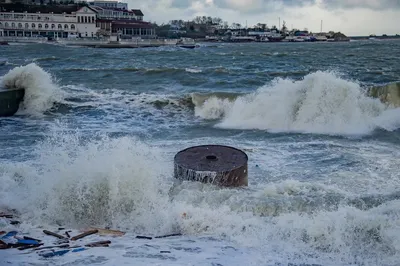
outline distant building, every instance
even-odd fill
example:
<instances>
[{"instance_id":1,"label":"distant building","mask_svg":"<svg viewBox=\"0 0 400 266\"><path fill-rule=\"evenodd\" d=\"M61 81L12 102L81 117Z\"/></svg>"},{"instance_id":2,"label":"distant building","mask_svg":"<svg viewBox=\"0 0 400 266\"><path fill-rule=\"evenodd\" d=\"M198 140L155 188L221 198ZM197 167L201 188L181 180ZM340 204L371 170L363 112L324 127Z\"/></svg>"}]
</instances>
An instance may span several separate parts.
<instances>
[{"instance_id":1,"label":"distant building","mask_svg":"<svg viewBox=\"0 0 400 266\"><path fill-rule=\"evenodd\" d=\"M136 37L145 38L155 38L156 36L155 30L151 23L143 21L144 13L139 9L133 9L129 10L127 4L114 1L101 1L97 0L99 1L90 2L90 6L97 11L97 27L99 27L102 33L107 33L107 35L119 35L122 39L127 38L132 38ZM119 7L118 4L122 4Z\"/></svg>"},{"instance_id":2,"label":"distant building","mask_svg":"<svg viewBox=\"0 0 400 266\"><path fill-rule=\"evenodd\" d=\"M110 8L106 8L92 5L91 8L95 9L98 13L97 17L101 19L114 19L119 20L117 19L130 20L135 20L142 21L144 16L141 10L135 9L130 10L126 9Z\"/></svg>"},{"instance_id":3,"label":"distant building","mask_svg":"<svg viewBox=\"0 0 400 266\"><path fill-rule=\"evenodd\" d=\"M65 3L71 4L82 3L86 3L86 1L84 0L0 0L0 3L16 3L28 5L43 5L54 4Z\"/></svg>"},{"instance_id":4,"label":"distant building","mask_svg":"<svg viewBox=\"0 0 400 266\"><path fill-rule=\"evenodd\" d=\"M75 5L73 6L31 6L28 8L17 9L14 5L11 10L2 10L0 13L0 36L33 37L37 36L67 38L72 36L85 37L95 37L97 32L99 29L96 25L96 19L97 11L89 7L83 6L80 7Z\"/></svg>"},{"instance_id":5,"label":"distant building","mask_svg":"<svg viewBox=\"0 0 400 266\"><path fill-rule=\"evenodd\" d=\"M89 2L89 5L94 6L100 7L102 8L117 9L128 10L128 4L126 3L114 1L100 0L95 0L97 1Z\"/></svg>"},{"instance_id":6,"label":"distant building","mask_svg":"<svg viewBox=\"0 0 400 266\"><path fill-rule=\"evenodd\" d=\"M107 31L111 35L117 35L124 39L135 37L146 38L155 38L156 36L155 30L153 26L148 22L139 21L125 20L121 20L99 19L97 22L97 26L103 31Z\"/></svg>"},{"instance_id":7,"label":"distant building","mask_svg":"<svg viewBox=\"0 0 400 266\"><path fill-rule=\"evenodd\" d=\"M46 5L27 4L23 5L14 3L10 4L2 4L0 7L0 36L32 37L37 36L42 36L58 38L79 37L89 37L117 35L123 38L132 38L136 37L145 38L156 38L155 30L151 23L143 21L143 14L141 10L137 9L128 10L127 4L114 1L102 1L98 0L91 3L91 5L83 4L72 4L64 5L51 3ZM110 8L105 4L114 4ZM37 0L20 0L23 1L39 1ZM97 6L98 4L103 5L103 7Z\"/></svg>"}]
</instances>

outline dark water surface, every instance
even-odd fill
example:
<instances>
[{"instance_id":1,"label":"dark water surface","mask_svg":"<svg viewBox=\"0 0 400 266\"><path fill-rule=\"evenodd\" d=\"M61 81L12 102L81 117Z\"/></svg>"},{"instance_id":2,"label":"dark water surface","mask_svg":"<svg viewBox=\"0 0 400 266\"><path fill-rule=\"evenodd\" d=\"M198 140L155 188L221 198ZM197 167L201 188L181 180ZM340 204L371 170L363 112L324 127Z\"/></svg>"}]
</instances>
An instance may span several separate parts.
<instances>
[{"instance_id":1,"label":"dark water surface","mask_svg":"<svg viewBox=\"0 0 400 266\"><path fill-rule=\"evenodd\" d=\"M129 237L117 240L119 246L103 252L91 251L81 255L107 265L123 264L134 256L140 265L159 263L164 265L285 265L305 263L323 265L397 265L400 254L400 200L400 179L398 163L400 142L400 110L368 96L367 88L400 82L400 41L355 41L346 43L203 44L197 49L189 50L173 47L138 49L98 49L39 44L2 46L0 52L0 74L3 83L25 88L28 94L20 111L15 117L0 119L0 143L3 151L0 155L0 204L19 210L27 228L36 231L39 225L55 226L60 219L64 225L76 228L93 225L120 228L132 234L160 234L178 231L184 233L183 239L165 240L153 243L173 250L172 254L153 254L150 247L136 246ZM189 146L200 144L225 144L244 149L249 157L249 187L244 189L221 189L193 183L184 183L172 188L173 157L176 152ZM62 263L86 264L66 256ZM11 252L5 261L18 264Z\"/></svg>"}]
</instances>

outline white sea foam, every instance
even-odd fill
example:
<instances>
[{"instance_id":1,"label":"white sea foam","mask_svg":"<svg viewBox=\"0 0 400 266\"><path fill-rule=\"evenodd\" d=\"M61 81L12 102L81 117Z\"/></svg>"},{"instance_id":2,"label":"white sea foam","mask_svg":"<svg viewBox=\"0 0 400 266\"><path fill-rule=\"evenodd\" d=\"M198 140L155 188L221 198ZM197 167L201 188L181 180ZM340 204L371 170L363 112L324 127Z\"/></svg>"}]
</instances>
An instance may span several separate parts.
<instances>
[{"instance_id":1,"label":"white sea foam","mask_svg":"<svg viewBox=\"0 0 400 266\"><path fill-rule=\"evenodd\" d=\"M330 188L325 185L294 181L286 181L274 184L259 184L257 193L251 190L219 189L211 186L188 182L171 190L173 163L168 156L170 152L147 144L134 138L125 137L114 139L99 135L85 136L78 132L68 132L63 125L57 125L51 137L38 144L31 159L22 163L3 163L0 168L0 202L11 208L16 208L21 214L24 231L42 226L55 227L61 225L65 227L84 228L88 226L108 226L128 231L128 237L112 241L118 244L118 248L113 248L100 254L95 251L80 254L84 257L94 254L106 260L112 259L122 263L127 256L139 256L132 253L133 245L138 245L130 235L141 234L157 235L180 232L196 241L188 245L183 237L181 245L207 252L207 257L214 253L208 248L213 241L203 237L212 237L252 257L260 265L279 263L322 263L326 265L346 265L352 263L362 263L366 265L395 265L400 251L399 247L400 235L397 230L400 214L400 200L391 200L377 207L364 210L336 202L336 208L328 210L323 202L316 200L330 193L341 193L339 189ZM190 256L182 256L172 253L177 265L191 263ZM161 242L152 239L154 245L161 245L172 250L177 240ZM149 257L141 257L141 262L153 262L152 251L137 247ZM233 256L226 250L220 250L218 256ZM71 255L59 260L72 260ZM237 266L244 262L238 259ZM76 262L79 266L85 262ZM260 206L255 209L251 206Z\"/></svg>"},{"instance_id":2,"label":"white sea foam","mask_svg":"<svg viewBox=\"0 0 400 266\"><path fill-rule=\"evenodd\" d=\"M210 98L202 105L196 107L196 115L206 119L222 118L217 126L223 128L268 130L274 132L298 132L351 135L367 134L378 128L389 130L397 129L400 125L400 109L391 108L374 98L367 97L364 91L358 83L343 79L333 72L323 72L319 71L306 76L300 81L294 81L287 79L277 79L272 83L262 87L252 94L240 97L233 101L219 98Z\"/></svg>"},{"instance_id":3,"label":"white sea foam","mask_svg":"<svg viewBox=\"0 0 400 266\"><path fill-rule=\"evenodd\" d=\"M38 115L50 109L55 102L61 101L63 97L63 93L58 86L56 81L50 74L34 63L13 68L5 75L1 78L0 87L8 89L25 89L25 96L20 108L19 112L34 115Z\"/></svg>"},{"instance_id":4,"label":"white sea foam","mask_svg":"<svg viewBox=\"0 0 400 266\"><path fill-rule=\"evenodd\" d=\"M203 71L201 69L193 68L186 68L185 71L189 73L200 73Z\"/></svg>"}]
</instances>

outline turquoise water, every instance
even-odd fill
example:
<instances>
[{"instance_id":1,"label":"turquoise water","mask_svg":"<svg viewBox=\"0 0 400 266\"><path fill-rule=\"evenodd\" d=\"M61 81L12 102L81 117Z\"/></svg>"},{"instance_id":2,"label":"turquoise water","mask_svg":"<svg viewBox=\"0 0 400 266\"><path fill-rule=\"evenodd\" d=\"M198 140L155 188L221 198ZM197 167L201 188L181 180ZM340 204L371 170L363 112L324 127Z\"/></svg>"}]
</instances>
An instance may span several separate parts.
<instances>
[{"instance_id":1,"label":"turquoise water","mask_svg":"<svg viewBox=\"0 0 400 266\"><path fill-rule=\"evenodd\" d=\"M93 226L108 226L127 231L127 236L114 240L118 243L103 251L95 250L80 253L83 259L70 254L59 259L60 265L96 263L107 265L123 264L133 259L140 265L155 263L162 265L308 265L396 265L400 253L399 206L400 177L398 173L400 110L368 96L367 89L373 86L382 86L400 81L400 41L356 41L344 43L203 44L198 49L164 48L134 49L93 49L40 44L2 46L1 50L0 71L3 86L24 87L28 95L16 116L0 120L0 139L3 151L0 156L0 203L8 208L15 208L22 217L24 230L38 234L40 226L55 227L61 225L77 229ZM173 186L173 157L180 149L199 144L226 144L245 150L249 157L249 187L242 189L224 189L189 182ZM168 240L152 240L153 249L133 238L135 234L166 234L180 231L184 236ZM22 258L9 251L3 260L18 265ZM155 255L158 246L172 251L166 255ZM39 265L47 265L32 254L29 258Z\"/></svg>"}]
</instances>

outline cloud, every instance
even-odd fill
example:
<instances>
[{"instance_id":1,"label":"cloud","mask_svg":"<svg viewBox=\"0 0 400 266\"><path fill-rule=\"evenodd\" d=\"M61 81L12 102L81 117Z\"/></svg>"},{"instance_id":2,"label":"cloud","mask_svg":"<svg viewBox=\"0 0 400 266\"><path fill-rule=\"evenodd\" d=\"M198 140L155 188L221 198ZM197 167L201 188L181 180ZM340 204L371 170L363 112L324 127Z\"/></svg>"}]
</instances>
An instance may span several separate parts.
<instances>
[{"instance_id":1,"label":"cloud","mask_svg":"<svg viewBox=\"0 0 400 266\"><path fill-rule=\"evenodd\" d=\"M301 1L295 0L213 0L215 6L219 8L225 9L229 9L243 13L268 13L275 12L282 9L290 7L301 7L315 4L317 0L305 0Z\"/></svg>"},{"instance_id":2,"label":"cloud","mask_svg":"<svg viewBox=\"0 0 400 266\"><path fill-rule=\"evenodd\" d=\"M189 0L172 0L171 4L170 6L174 8L187 8L191 6L193 1Z\"/></svg>"},{"instance_id":3,"label":"cloud","mask_svg":"<svg viewBox=\"0 0 400 266\"><path fill-rule=\"evenodd\" d=\"M340 9L348 9L363 8L375 10L393 9L400 9L400 0L321 0L321 7L322 7L326 9L333 9L331 8Z\"/></svg>"},{"instance_id":4,"label":"cloud","mask_svg":"<svg viewBox=\"0 0 400 266\"><path fill-rule=\"evenodd\" d=\"M218 8L226 10L230 10L235 11L239 13L269 13L277 11L289 7L300 7L312 5L316 4L316 0L251 0L169 0L168 7L172 8L187 9L192 8L196 6L201 6Z\"/></svg>"}]
</instances>

